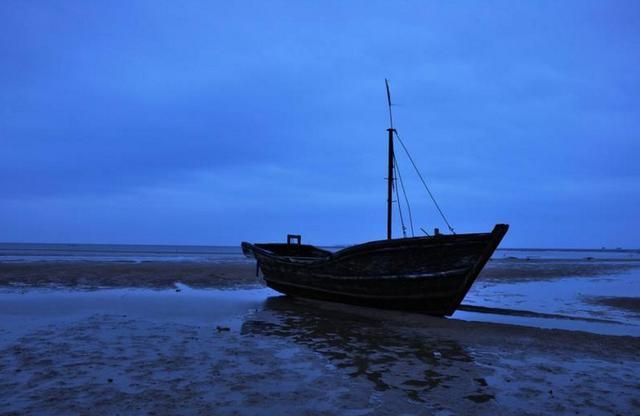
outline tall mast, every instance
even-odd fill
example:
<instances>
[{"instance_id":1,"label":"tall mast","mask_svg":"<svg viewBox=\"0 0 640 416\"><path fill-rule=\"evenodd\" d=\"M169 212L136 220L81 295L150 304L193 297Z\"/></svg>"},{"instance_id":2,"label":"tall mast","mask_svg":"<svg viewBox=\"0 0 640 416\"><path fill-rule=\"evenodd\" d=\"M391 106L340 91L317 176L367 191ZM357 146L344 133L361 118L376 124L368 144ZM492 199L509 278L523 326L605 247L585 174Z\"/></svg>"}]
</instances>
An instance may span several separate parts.
<instances>
[{"instance_id":1,"label":"tall mast","mask_svg":"<svg viewBox=\"0 0 640 416\"><path fill-rule=\"evenodd\" d=\"M385 79L386 89L388 101L390 124L390 128L387 129L388 133L388 181L387 204L387 239L392 239L392 213L394 170L394 146L393 135L395 131L393 127L393 123L391 107L391 100L389 84L387 79Z\"/></svg>"},{"instance_id":2,"label":"tall mast","mask_svg":"<svg viewBox=\"0 0 640 416\"><path fill-rule=\"evenodd\" d=\"M394 129L389 127L388 132L388 181L387 204L387 239L392 239L392 199L394 167L394 162L393 135Z\"/></svg>"}]
</instances>

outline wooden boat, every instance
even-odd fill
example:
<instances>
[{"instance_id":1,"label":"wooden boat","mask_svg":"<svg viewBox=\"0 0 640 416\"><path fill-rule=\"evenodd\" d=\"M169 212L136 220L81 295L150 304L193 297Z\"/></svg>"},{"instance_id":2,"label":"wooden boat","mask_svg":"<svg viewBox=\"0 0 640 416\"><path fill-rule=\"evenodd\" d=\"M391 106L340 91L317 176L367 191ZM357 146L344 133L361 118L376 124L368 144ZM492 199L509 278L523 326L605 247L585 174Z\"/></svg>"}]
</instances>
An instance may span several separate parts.
<instances>
[{"instance_id":1,"label":"wooden boat","mask_svg":"<svg viewBox=\"0 0 640 416\"><path fill-rule=\"evenodd\" d=\"M243 241L242 248L244 254L257 260L257 269L262 271L264 280L269 287L288 295L383 308L422 311L429 314L443 316L452 314L460 304L507 231L508 225L498 223L490 233L442 234L436 231L435 235L406 238L392 238L391 231L395 155L393 147L395 130L392 122L388 130L389 150L389 161L387 199L387 239L356 245L334 252L301 243L300 235L289 235L286 243L251 244ZM389 106L391 102L387 83Z\"/></svg>"}]
</instances>

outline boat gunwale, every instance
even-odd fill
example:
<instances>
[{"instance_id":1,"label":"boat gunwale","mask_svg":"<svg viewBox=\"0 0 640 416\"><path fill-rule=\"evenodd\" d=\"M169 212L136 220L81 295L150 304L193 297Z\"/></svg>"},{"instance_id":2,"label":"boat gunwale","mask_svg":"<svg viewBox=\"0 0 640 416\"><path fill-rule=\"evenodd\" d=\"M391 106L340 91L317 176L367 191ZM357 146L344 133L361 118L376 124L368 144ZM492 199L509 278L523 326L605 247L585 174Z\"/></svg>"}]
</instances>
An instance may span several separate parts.
<instances>
[{"instance_id":1,"label":"boat gunwale","mask_svg":"<svg viewBox=\"0 0 640 416\"><path fill-rule=\"evenodd\" d=\"M350 246L326 256L314 258L304 257L304 261L297 262L293 260L297 256L287 256L279 255L261 247L259 243L254 244L246 242L242 243L243 247L248 246L252 252L253 256L260 261L257 255L268 258L269 261L296 267L307 268L317 266L324 266L347 259L350 257L362 254L364 252L370 254L385 251L394 251L406 249L408 245L418 245L417 242L428 242L433 244L424 245L425 248L435 245L444 247L454 245L480 243L491 245L498 232L509 225L501 224L496 224L491 232L483 233L453 234L392 239L390 240L377 240ZM494 247L490 254L491 255L496 248ZM506 229L502 234L506 233ZM448 242L445 240L453 240Z\"/></svg>"}]
</instances>

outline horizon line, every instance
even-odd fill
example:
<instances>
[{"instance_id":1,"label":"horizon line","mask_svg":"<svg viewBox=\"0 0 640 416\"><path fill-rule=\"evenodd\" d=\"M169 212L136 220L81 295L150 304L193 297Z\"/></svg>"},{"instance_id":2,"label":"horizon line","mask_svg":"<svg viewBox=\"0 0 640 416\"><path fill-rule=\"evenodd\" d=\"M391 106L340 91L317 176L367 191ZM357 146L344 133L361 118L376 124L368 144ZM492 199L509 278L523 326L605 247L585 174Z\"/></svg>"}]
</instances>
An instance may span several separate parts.
<instances>
[{"instance_id":1,"label":"horizon line","mask_svg":"<svg viewBox=\"0 0 640 416\"><path fill-rule=\"evenodd\" d=\"M0 242L0 245L49 245L92 246L144 246L167 247L171 246L194 247L231 247L240 246L240 243L232 244L186 244L182 243L178 244L156 243L97 243L43 242ZM640 247L630 248L632 247L610 247L602 246L598 248L596 247L508 247L502 248L498 247L495 251L551 251L555 250L560 251L640 251ZM360 243L352 243L350 244L315 244L319 247L349 247Z\"/></svg>"}]
</instances>

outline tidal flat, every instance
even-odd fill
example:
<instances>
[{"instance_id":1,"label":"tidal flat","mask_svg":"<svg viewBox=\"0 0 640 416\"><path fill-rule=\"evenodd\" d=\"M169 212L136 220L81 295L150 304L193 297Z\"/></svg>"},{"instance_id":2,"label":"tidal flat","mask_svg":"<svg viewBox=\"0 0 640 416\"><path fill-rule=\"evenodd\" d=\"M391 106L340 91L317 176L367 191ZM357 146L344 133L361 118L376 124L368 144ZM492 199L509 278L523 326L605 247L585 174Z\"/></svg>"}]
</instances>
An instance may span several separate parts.
<instances>
[{"instance_id":1,"label":"tidal flat","mask_svg":"<svg viewBox=\"0 0 640 416\"><path fill-rule=\"evenodd\" d=\"M252 263L243 261L208 264L188 262L145 262L127 263L55 261L0 263L0 414L256 414L439 415L640 414L640 358L640 316L636 307L640 292L639 262L575 258L556 260L504 257L491 261L463 303L472 308L445 319L410 313L379 310L285 297L261 285Z\"/></svg>"}]
</instances>

